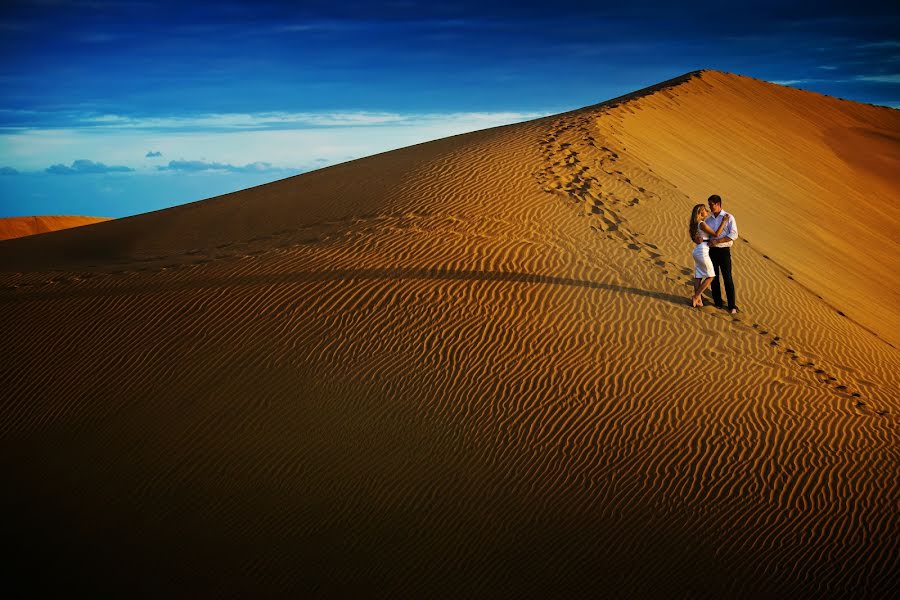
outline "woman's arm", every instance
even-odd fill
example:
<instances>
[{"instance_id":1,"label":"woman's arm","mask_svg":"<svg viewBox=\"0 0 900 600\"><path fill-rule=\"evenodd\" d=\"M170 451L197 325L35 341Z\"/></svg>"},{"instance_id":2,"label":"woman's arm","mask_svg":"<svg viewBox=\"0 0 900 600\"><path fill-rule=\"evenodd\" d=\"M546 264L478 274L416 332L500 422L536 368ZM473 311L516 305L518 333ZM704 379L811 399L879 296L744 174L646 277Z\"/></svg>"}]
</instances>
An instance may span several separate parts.
<instances>
[{"instance_id":1,"label":"woman's arm","mask_svg":"<svg viewBox=\"0 0 900 600\"><path fill-rule=\"evenodd\" d=\"M699 222L699 227L712 238L716 238L720 237L725 228L729 222L730 216L726 214L723 218L717 230L713 230L704 222Z\"/></svg>"}]
</instances>

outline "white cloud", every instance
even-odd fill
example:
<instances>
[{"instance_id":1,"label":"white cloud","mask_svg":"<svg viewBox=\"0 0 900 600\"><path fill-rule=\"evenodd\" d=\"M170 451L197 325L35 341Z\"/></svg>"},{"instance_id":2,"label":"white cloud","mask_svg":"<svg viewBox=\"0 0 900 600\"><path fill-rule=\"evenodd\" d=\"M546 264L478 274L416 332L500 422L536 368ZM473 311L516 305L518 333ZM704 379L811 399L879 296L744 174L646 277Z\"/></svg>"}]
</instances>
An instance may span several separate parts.
<instances>
[{"instance_id":1,"label":"white cloud","mask_svg":"<svg viewBox=\"0 0 900 600\"><path fill-rule=\"evenodd\" d=\"M55 164L49 167L45 170L47 173L59 175L96 174L101 174L119 172L129 172L135 169L124 166L107 165L101 162L97 162L86 159L79 159L72 162L71 166L67 166L63 164Z\"/></svg>"},{"instance_id":2,"label":"white cloud","mask_svg":"<svg viewBox=\"0 0 900 600\"><path fill-rule=\"evenodd\" d=\"M862 81L885 83L900 83L900 74L888 74L884 75L867 75L857 76L856 79Z\"/></svg>"},{"instance_id":3,"label":"white cloud","mask_svg":"<svg viewBox=\"0 0 900 600\"><path fill-rule=\"evenodd\" d=\"M22 171L41 170L49 163L70 163L78 156L90 156L107 164L124 165L146 172L157 172L158 159L146 158L147 148L166 148L166 156L227 165L266 163L276 169L306 170L471 131L518 122L551 113L529 113L509 111L430 114L411 114L360 112L354 113L303 113L307 123L314 121L320 126L271 128L241 127L198 129L185 128L95 127L55 129L33 129L0 131L0 163ZM249 115L224 119L228 122L252 124L272 116ZM107 115L107 123L115 122Z\"/></svg>"},{"instance_id":4,"label":"white cloud","mask_svg":"<svg viewBox=\"0 0 900 600\"><path fill-rule=\"evenodd\" d=\"M862 44L857 47L861 48L895 48L900 47L900 41L896 40L886 40L884 41L874 42Z\"/></svg>"},{"instance_id":5,"label":"white cloud","mask_svg":"<svg viewBox=\"0 0 900 600\"><path fill-rule=\"evenodd\" d=\"M397 125L415 126L437 122L453 123L451 122L483 121L488 123L521 121L551 114L546 112L495 112L419 113L404 114L389 112L349 111L345 112L302 112L232 113L210 114L182 117L132 117L113 114L83 116L72 124L79 127L156 130L245 130L268 129L307 129L311 128Z\"/></svg>"},{"instance_id":6,"label":"white cloud","mask_svg":"<svg viewBox=\"0 0 900 600\"><path fill-rule=\"evenodd\" d=\"M259 161L246 164L242 166L215 162L212 163L198 160L174 160L164 167L157 167L158 170L168 170L186 172L215 171L222 171L234 173L269 173L290 170L278 167L274 167L269 163Z\"/></svg>"}]
</instances>

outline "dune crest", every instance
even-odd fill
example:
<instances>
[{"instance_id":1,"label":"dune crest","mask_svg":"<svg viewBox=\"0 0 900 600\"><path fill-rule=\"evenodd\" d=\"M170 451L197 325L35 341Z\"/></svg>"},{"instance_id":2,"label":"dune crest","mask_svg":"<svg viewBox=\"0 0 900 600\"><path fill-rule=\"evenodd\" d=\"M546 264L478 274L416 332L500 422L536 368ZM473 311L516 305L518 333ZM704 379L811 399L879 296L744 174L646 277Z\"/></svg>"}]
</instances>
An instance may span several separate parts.
<instances>
[{"instance_id":1,"label":"dune crest","mask_svg":"<svg viewBox=\"0 0 900 600\"><path fill-rule=\"evenodd\" d=\"M0 243L0 298L2 317L0 455L9 485L3 506L14 519L22 573L49 569L71 584L102 591L128 585L144 594L328 595L585 596L614 590L630 596L888 595L896 568L896 419L898 407L897 275L887 268L898 250L896 184L890 173L900 121L897 111L842 101L729 74L703 70L596 106L524 123L475 132L361 159L221 197L80 229ZM740 315L689 307L690 245L685 231L690 206L718 192L742 231L733 253ZM882 280L879 288L853 269L862 263ZM879 158L864 159L871 139Z\"/></svg>"},{"instance_id":2,"label":"dune crest","mask_svg":"<svg viewBox=\"0 0 900 600\"><path fill-rule=\"evenodd\" d=\"M111 220L103 217L77 216L53 216L46 215L42 216L14 217L0 218L0 240L10 239L76 227Z\"/></svg>"}]
</instances>

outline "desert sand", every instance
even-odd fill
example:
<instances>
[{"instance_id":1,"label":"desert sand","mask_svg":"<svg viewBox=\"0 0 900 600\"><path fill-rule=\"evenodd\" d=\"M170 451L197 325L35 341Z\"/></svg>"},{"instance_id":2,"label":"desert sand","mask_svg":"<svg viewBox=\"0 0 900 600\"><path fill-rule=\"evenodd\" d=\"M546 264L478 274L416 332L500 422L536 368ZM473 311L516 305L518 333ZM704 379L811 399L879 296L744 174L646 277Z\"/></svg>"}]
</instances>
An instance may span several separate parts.
<instances>
[{"instance_id":1,"label":"desert sand","mask_svg":"<svg viewBox=\"0 0 900 600\"><path fill-rule=\"evenodd\" d=\"M0 240L10 239L87 225L108 220L109 218L84 216L57 216L33 216L0 218Z\"/></svg>"},{"instance_id":2,"label":"desert sand","mask_svg":"<svg viewBox=\"0 0 900 600\"><path fill-rule=\"evenodd\" d=\"M50 586L141 595L268 597L322 595L497 597L795 597L888 596L898 569L897 423L900 376L900 214L900 111L850 102L731 74L703 70L594 106L546 118L447 138L350 162L227 195L152 213L0 243L1 444L7 543L18 559L7 567L36 592ZM739 315L690 306L689 208L716 192L742 233L733 251Z\"/></svg>"}]
</instances>

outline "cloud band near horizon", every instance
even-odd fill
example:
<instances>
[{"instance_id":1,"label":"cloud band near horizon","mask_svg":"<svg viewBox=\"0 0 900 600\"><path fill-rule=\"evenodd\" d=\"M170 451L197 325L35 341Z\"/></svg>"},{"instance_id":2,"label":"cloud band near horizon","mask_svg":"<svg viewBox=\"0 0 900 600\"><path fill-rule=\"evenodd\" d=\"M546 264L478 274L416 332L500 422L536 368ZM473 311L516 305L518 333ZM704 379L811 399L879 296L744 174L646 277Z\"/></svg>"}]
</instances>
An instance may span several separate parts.
<instances>
[{"instance_id":1,"label":"cloud band near horizon","mask_svg":"<svg viewBox=\"0 0 900 600\"><path fill-rule=\"evenodd\" d=\"M137 117L109 119L83 116L57 127L8 127L0 130L0 165L19 171L41 170L54 174L88 174L156 171L160 169L185 172L247 172L304 170L461 133L538 118L551 112L501 111L416 114L360 112L281 114L206 115L144 119ZM158 161L164 154L174 158L162 167Z\"/></svg>"}]
</instances>

